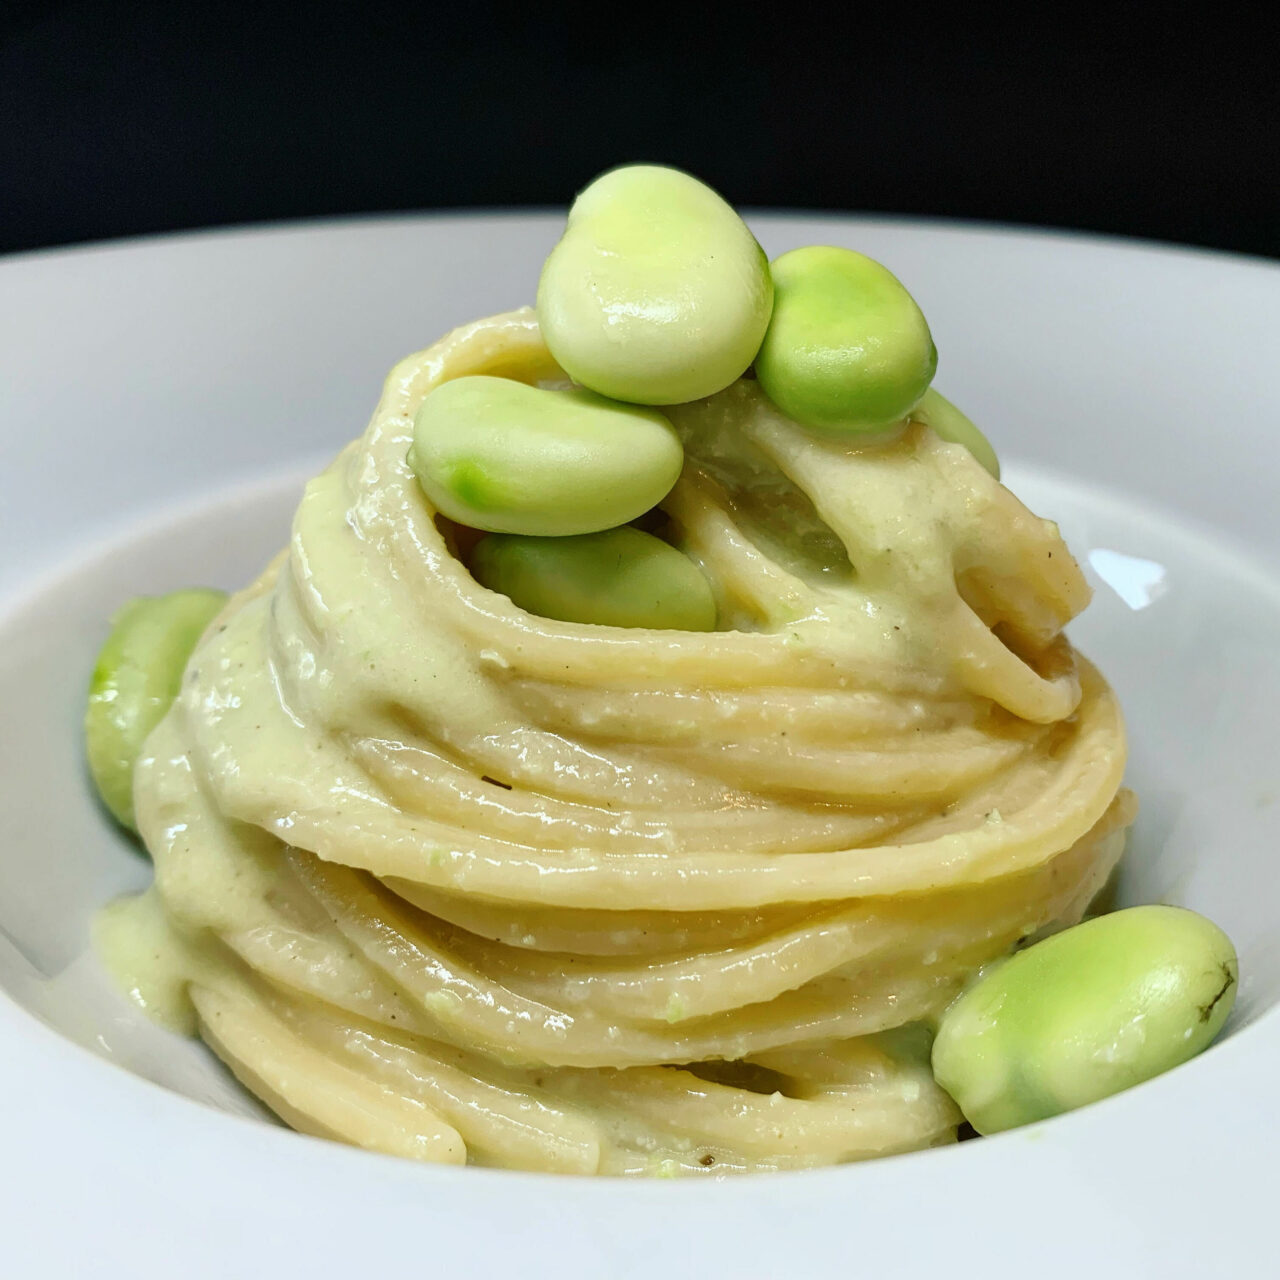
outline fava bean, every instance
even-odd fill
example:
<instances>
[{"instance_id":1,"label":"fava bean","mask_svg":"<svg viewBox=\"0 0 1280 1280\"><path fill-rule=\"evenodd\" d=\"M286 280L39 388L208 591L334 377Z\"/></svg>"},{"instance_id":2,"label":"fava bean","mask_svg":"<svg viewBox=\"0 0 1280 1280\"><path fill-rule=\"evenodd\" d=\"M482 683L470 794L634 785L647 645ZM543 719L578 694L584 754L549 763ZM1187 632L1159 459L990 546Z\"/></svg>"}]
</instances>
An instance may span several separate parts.
<instances>
[{"instance_id":1,"label":"fava bean","mask_svg":"<svg viewBox=\"0 0 1280 1280\"><path fill-rule=\"evenodd\" d=\"M578 382L610 397L639 404L671 404L699 399L725 388L749 368L769 323L773 290L766 256L740 217L718 194L685 172L659 166L631 165L603 173L580 194L570 210L564 235L545 263L538 288L537 311L544 339L559 364Z\"/></svg>"},{"instance_id":2,"label":"fava bean","mask_svg":"<svg viewBox=\"0 0 1280 1280\"><path fill-rule=\"evenodd\" d=\"M145 740L164 715L178 693L185 664L204 630L226 601L225 593L209 589L184 589L159 597L140 597L129 602L112 618L112 629L97 658L90 686L84 728L88 765L99 795L114 817L127 828L135 827L132 792L133 770Z\"/></svg>"},{"instance_id":3,"label":"fava bean","mask_svg":"<svg viewBox=\"0 0 1280 1280\"><path fill-rule=\"evenodd\" d=\"M877 431L903 419L922 398L936 370L937 355L926 320L911 295L885 267L863 255L841 247L810 246L785 253L772 264L775 295L772 319L754 365L762 389L786 415L803 425L828 431L853 433Z\"/></svg>"},{"instance_id":4,"label":"fava bean","mask_svg":"<svg viewBox=\"0 0 1280 1280\"><path fill-rule=\"evenodd\" d=\"M989 968L943 1015L932 1051L934 1074L978 1132L990 1133L1043 1119L1119 1092L1181 1064L1208 1046L1224 1023L1234 1002L1238 977L1237 953L1224 933L1204 917L1180 908L1151 904L1102 916L1056 934Z\"/></svg>"},{"instance_id":5,"label":"fava bean","mask_svg":"<svg viewBox=\"0 0 1280 1280\"><path fill-rule=\"evenodd\" d=\"M472 575L484 586L508 596L519 607L538 616L564 621L623 627L707 631L716 627L716 606L707 579L689 558L657 537L629 526L575 537L549 538L490 535L477 544L471 563Z\"/></svg>"},{"instance_id":6,"label":"fava bean","mask_svg":"<svg viewBox=\"0 0 1280 1280\"><path fill-rule=\"evenodd\" d=\"M547 536L564 536L600 531L638 517L662 500L680 476L684 450L670 422L657 411L613 402L586 389L545 390L500 377L471 376L443 383L425 398L416 416L414 438L407 458L425 494L438 510L458 523L486 531Z\"/></svg>"},{"instance_id":7,"label":"fava bean","mask_svg":"<svg viewBox=\"0 0 1280 1280\"><path fill-rule=\"evenodd\" d=\"M994 449L979 428L958 408L931 387L911 412L911 418L927 425L944 441L963 445L996 480L1000 479L1000 464Z\"/></svg>"}]
</instances>

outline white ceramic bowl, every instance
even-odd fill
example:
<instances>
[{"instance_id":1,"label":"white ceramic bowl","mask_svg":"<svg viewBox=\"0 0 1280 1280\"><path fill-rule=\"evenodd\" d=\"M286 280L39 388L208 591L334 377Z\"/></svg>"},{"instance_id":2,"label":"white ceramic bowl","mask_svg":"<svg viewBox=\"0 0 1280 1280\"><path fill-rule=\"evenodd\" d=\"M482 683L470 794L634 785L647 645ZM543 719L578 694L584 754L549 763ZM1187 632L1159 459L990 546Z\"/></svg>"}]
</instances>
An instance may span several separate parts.
<instances>
[{"instance_id":1,"label":"white ceramic bowl","mask_svg":"<svg viewBox=\"0 0 1280 1280\"><path fill-rule=\"evenodd\" d=\"M1212 915L1238 942L1243 982L1227 1036L1200 1059L1136 1090L1042 1125L949 1149L818 1172L728 1181L622 1182L421 1167L304 1138L271 1123L201 1048L151 1028L104 980L86 943L98 905L148 879L149 865L103 820L86 787L77 734L86 680L109 613L126 597L198 581L238 586L281 544L302 479L362 428L389 365L457 323L528 300L561 219L523 215L394 219L198 235L14 258L0 264L0 980L0 1080L6 1191L0 1199L0 1274L24 1277L373 1275L371 1268L528 1277L1274 1275L1274 1147L1280 1132L1280 530L1280 387L1271 357L1280 328L1280 268L1244 259L1076 237L881 220L760 215L752 221L770 255L812 241L852 245L889 263L923 303L942 354L938 385L986 427L1006 462L1007 481L1040 512L1058 518L1098 591L1074 635L1116 683L1131 721L1133 782L1143 800L1123 887L1126 899L1182 902Z\"/></svg>"}]
</instances>

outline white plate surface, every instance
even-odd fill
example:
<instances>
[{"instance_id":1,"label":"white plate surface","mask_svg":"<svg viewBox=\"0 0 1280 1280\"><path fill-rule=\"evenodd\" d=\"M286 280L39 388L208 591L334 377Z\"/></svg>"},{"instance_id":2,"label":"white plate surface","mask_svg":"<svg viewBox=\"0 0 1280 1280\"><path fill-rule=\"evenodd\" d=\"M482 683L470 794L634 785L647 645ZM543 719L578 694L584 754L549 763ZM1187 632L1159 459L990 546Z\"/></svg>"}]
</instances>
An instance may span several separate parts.
<instances>
[{"instance_id":1,"label":"white plate surface","mask_svg":"<svg viewBox=\"0 0 1280 1280\"><path fill-rule=\"evenodd\" d=\"M1130 899L1181 901L1218 918L1242 951L1242 993L1226 1038L1200 1059L1132 1092L1043 1125L959 1147L825 1171L730 1181L615 1182L422 1167L305 1138L268 1123L201 1051L141 1023L103 980L85 946L92 909L148 873L88 800L79 760L76 719L105 616L126 595L202 580L237 586L279 545L302 477L362 429L389 365L455 324L529 300L561 218L517 215L394 219L194 235L0 261L0 1080L5 1194L0 1197L0 1274L18 1277L328 1276L451 1269L482 1277L1145 1276L1274 1275L1280 1040L1280 393L1269 354L1280 331L1280 267L1244 259L1077 237L881 220L762 215L751 220L770 256L801 243L844 243L886 261L921 300L942 353L938 386L990 429L1013 488L1062 527L1098 592L1074 634L1115 682L1131 720L1133 781L1144 801L1124 891Z\"/></svg>"}]
</instances>

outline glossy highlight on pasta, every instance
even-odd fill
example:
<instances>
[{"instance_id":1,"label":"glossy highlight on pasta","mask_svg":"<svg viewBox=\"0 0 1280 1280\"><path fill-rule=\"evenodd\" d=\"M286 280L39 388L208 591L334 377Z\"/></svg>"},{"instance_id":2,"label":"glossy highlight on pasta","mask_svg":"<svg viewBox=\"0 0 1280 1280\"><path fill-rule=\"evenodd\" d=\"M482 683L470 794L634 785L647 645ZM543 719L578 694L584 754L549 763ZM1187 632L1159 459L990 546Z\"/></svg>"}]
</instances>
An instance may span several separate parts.
<instances>
[{"instance_id":1,"label":"glossy highlight on pasta","mask_svg":"<svg viewBox=\"0 0 1280 1280\"><path fill-rule=\"evenodd\" d=\"M466 326L393 369L367 432L306 488L287 549L215 619L189 662L177 702L147 742L134 782L137 823L156 864L154 889L112 909L99 928L112 968L156 1015L199 1032L251 1091L296 1129L423 1160L586 1174L697 1174L812 1167L953 1142L961 1115L929 1070L929 1026L979 968L1039 931L1078 921L1120 857L1135 802L1123 787L1125 732L1113 692L1062 633L1090 593L1055 526L1034 516L965 449L910 418L888 438L813 436L783 415L748 375L706 399L663 409L684 444L684 470L659 507L663 536L696 564L716 596L716 631L608 627L532 616L471 577L455 526L430 505L406 460L418 407L436 385L475 374L553 388L567 385L527 308Z\"/></svg>"}]
</instances>

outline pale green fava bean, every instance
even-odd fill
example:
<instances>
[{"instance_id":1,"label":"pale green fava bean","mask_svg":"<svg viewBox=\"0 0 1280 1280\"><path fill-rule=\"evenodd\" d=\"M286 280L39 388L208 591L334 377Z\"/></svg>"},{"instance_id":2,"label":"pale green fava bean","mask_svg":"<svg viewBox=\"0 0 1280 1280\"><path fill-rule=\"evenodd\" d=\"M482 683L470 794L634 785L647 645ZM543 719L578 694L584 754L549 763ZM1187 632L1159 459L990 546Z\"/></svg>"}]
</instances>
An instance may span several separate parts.
<instances>
[{"instance_id":1,"label":"pale green fava bean","mask_svg":"<svg viewBox=\"0 0 1280 1280\"><path fill-rule=\"evenodd\" d=\"M771 317L773 287L766 256L740 217L715 191L682 171L659 166L631 165L605 172L580 193L570 210L564 235L545 262L538 287L537 310L542 335L557 362L578 382L610 397L641 404L674 404L706 397L728 386L749 368Z\"/></svg>"},{"instance_id":2,"label":"pale green fava bean","mask_svg":"<svg viewBox=\"0 0 1280 1280\"><path fill-rule=\"evenodd\" d=\"M771 265L775 291L773 316L754 365L761 388L785 414L804 426L835 432L860 433L880 430L903 419L921 400L936 371L937 355L926 320L912 296L885 267L864 255L838 247L810 246L785 253Z\"/></svg>"},{"instance_id":3,"label":"pale green fava bean","mask_svg":"<svg viewBox=\"0 0 1280 1280\"><path fill-rule=\"evenodd\" d=\"M135 828L132 789L134 767L145 740L170 707L179 690L186 662L203 632L227 600L221 591L197 588L176 591L160 597L138 597L121 608L112 619L112 629L97 658L91 679L84 725L87 760L97 791L106 806L123 827Z\"/></svg>"},{"instance_id":4,"label":"pale green fava bean","mask_svg":"<svg viewBox=\"0 0 1280 1280\"><path fill-rule=\"evenodd\" d=\"M1000 479L1000 464L994 449L979 428L959 408L931 387L911 412L911 418L930 427L942 440L963 445L996 480Z\"/></svg>"},{"instance_id":5,"label":"pale green fava bean","mask_svg":"<svg viewBox=\"0 0 1280 1280\"><path fill-rule=\"evenodd\" d=\"M471 376L445 382L428 394L418 411L408 460L426 496L440 512L461 524L484 531L549 536L566 536L603 530L631 520L656 506L670 490L683 468L683 447L671 423L659 412L613 402L586 389L548 390L499 377Z\"/></svg>"},{"instance_id":6,"label":"pale green fava bean","mask_svg":"<svg viewBox=\"0 0 1280 1280\"><path fill-rule=\"evenodd\" d=\"M1183 908L1153 905L1131 908L1100 917L1053 935L987 970L943 1015L931 1053L935 1076L980 1133L992 1133L1050 1117L1127 1089L1187 1061L1208 1046L1226 1021L1237 991L1238 963L1232 943L1214 923Z\"/></svg>"},{"instance_id":7,"label":"pale green fava bean","mask_svg":"<svg viewBox=\"0 0 1280 1280\"><path fill-rule=\"evenodd\" d=\"M628 526L566 539L492 535L481 540L472 554L471 571L480 584L508 596L518 607L547 619L621 627L707 631L716 627L716 607L709 583L695 564L676 549L652 535Z\"/></svg>"}]
</instances>

